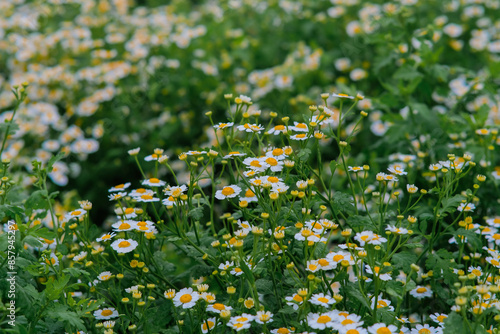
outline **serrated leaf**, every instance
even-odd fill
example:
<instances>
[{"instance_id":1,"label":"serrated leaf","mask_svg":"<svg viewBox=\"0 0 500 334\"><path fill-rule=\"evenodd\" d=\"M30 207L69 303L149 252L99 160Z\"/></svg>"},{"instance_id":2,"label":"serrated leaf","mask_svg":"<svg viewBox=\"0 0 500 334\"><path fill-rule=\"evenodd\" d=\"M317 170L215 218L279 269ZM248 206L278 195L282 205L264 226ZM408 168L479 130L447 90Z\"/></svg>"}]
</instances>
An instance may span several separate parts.
<instances>
[{"instance_id":1,"label":"serrated leaf","mask_svg":"<svg viewBox=\"0 0 500 334\"><path fill-rule=\"evenodd\" d=\"M259 279L255 281L255 285L257 289L257 291L263 294L269 294L273 293L273 284L271 280L263 279Z\"/></svg>"},{"instance_id":2,"label":"serrated leaf","mask_svg":"<svg viewBox=\"0 0 500 334\"><path fill-rule=\"evenodd\" d=\"M311 150L307 148L305 148L301 150L300 151L297 155L298 159L302 161L306 161L308 160L311 153Z\"/></svg>"},{"instance_id":3,"label":"serrated leaf","mask_svg":"<svg viewBox=\"0 0 500 334\"><path fill-rule=\"evenodd\" d=\"M68 310L67 306L60 304L54 304L46 313L47 316L51 318L57 319L69 325L77 328L81 330L85 330L86 329L82 320L78 314L74 312Z\"/></svg>"},{"instance_id":4,"label":"serrated leaf","mask_svg":"<svg viewBox=\"0 0 500 334\"><path fill-rule=\"evenodd\" d=\"M416 262L418 258L416 254L408 252L409 251L402 251L404 252L397 253L392 256L392 258L391 262L396 269L403 269L403 271L408 272L411 270L411 264L415 263Z\"/></svg>"},{"instance_id":5,"label":"serrated leaf","mask_svg":"<svg viewBox=\"0 0 500 334\"><path fill-rule=\"evenodd\" d=\"M72 267L69 267L63 270L64 273L67 273L73 277L79 277L83 275L85 276L89 276L91 274L88 272L87 271Z\"/></svg>"},{"instance_id":6,"label":"serrated leaf","mask_svg":"<svg viewBox=\"0 0 500 334\"><path fill-rule=\"evenodd\" d=\"M24 204L27 212L29 212L42 209L43 210L48 209L49 206L46 197L46 191L42 190L39 190L32 192L30 196L26 200Z\"/></svg>"},{"instance_id":7,"label":"serrated leaf","mask_svg":"<svg viewBox=\"0 0 500 334\"><path fill-rule=\"evenodd\" d=\"M438 210L439 214L443 215L445 213L450 213L456 211L458 206L460 205L465 198L464 196L460 195L456 195L452 197L444 199L442 202L442 207Z\"/></svg>"},{"instance_id":8,"label":"serrated leaf","mask_svg":"<svg viewBox=\"0 0 500 334\"><path fill-rule=\"evenodd\" d=\"M459 314L455 312L451 312L448 317L444 320L444 325L443 334L465 334L468 332L467 331L464 325L463 318Z\"/></svg>"},{"instance_id":9,"label":"serrated leaf","mask_svg":"<svg viewBox=\"0 0 500 334\"><path fill-rule=\"evenodd\" d=\"M355 212L354 203L351 195L341 192L335 192L332 197L332 205L335 210L338 211L344 212L348 214L352 214Z\"/></svg>"},{"instance_id":10,"label":"serrated leaf","mask_svg":"<svg viewBox=\"0 0 500 334\"><path fill-rule=\"evenodd\" d=\"M204 216L203 211L203 207L197 207L189 211L188 215L194 219L197 220L199 220Z\"/></svg>"}]
</instances>

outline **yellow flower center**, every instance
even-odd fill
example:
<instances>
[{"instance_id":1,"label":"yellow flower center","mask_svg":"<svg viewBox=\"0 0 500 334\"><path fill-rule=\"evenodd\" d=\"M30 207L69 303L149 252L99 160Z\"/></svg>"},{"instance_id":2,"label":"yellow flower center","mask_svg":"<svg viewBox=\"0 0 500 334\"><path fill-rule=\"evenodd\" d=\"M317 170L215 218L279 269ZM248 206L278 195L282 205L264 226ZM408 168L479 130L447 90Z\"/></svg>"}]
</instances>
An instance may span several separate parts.
<instances>
[{"instance_id":1,"label":"yellow flower center","mask_svg":"<svg viewBox=\"0 0 500 334\"><path fill-rule=\"evenodd\" d=\"M329 302L329 299L325 297L319 297L318 300L319 301L322 303L326 303L325 304Z\"/></svg>"},{"instance_id":2,"label":"yellow flower center","mask_svg":"<svg viewBox=\"0 0 500 334\"><path fill-rule=\"evenodd\" d=\"M424 293L428 290L424 287L419 287L421 288L417 288L416 292L419 293Z\"/></svg>"},{"instance_id":3,"label":"yellow flower center","mask_svg":"<svg viewBox=\"0 0 500 334\"><path fill-rule=\"evenodd\" d=\"M318 324L319 323L325 324L331 321L332 320L329 316L325 315L320 316L317 320Z\"/></svg>"},{"instance_id":4,"label":"yellow flower center","mask_svg":"<svg viewBox=\"0 0 500 334\"><path fill-rule=\"evenodd\" d=\"M125 223L122 223L119 227L120 231L121 230L129 229L131 226L127 223L123 222Z\"/></svg>"},{"instance_id":5,"label":"yellow flower center","mask_svg":"<svg viewBox=\"0 0 500 334\"><path fill-rule=\"evenodd\" d=\"M273 150L272 153L275 156L279 156L283 154L283 150L279 148L277 148Z\"/></svg>"},{"instance_id":6,"label":"yellow flower center","mask_svg":"<svg viewBox=\"0 0 500 334\"><path fill-rule=\"evenodd\" d=\"M380 300L379 299L377 308L380 308L388 306L387 302L384 301L384 300Z\"/></svg>"},{"instance_id":7,"label":"yellow flower center","mask_svg":"<svg viewBox=\"0 0 500 334\"><path fill-rule=\"evenodd\" d=\"M222 191L222 193L224 196L228 196L234 194L234 192L235 192L233 188L229 187L224 187Z\"/></svg>"},{"instance_id":8,"label":"yellow flower center","mask_svg":"<svg viewBox=\"0 0 500 334\"><path fill-rule=\"evenodd\" d=\"M146 189L144 188L140 188L136 190L136 192L141 194L146 192Z\"/></svg>"},{"instance_id":9,"label":"yellow flower center","mask_svg":"<svg viewBox=\"0 0 500 334\"><path fill-rule=\"evenodd\" d=\"M255 195L255 194L252 190L248 189L245 193L245 197L254 197Z\"/></svg>"},{"instance_id":10,"label":"yellow flower center","mask_svg":"<svg viewBox=\"0 0 500 334\"><path fill-rule=\"evenodd\" d=\"M253 160L252 162L251 160L250 166L255 167L261 167L263 166L259 163L261 162L257 160Z\"/></svg>"},{"instance_id":11,"label":"yellow flower center","mask_svg":"<svg viewBox=\"0 0 500 334\"><path fill-rule=\"evenodd\" d=\"M134 209L132 208L126 208L125 210L125 214L128 214L126 215L133 213L134 211Z\"/></svg>"},{"instance_id":12,"label":"yellow flower center","mask_svg":"<svg viewBox=\"0 0 500 334\"><path fill-rule=\"evenodd\" d=\"M325 259L322 259L318 260L318 263L322 266L328 266L329 264L329 262Z\"/></svg>"},{"instance_id":13,"label":"yellow flower center","mask_svg":"<svg viewBox=\"0 0 500 334\"><path fill-rule=\"evenodd\" d=\"M335 262L339 262L343 260L344 258L344 256L340 254L338 254L334 256L333 259Z\"/></svg>"},{"instance_id":14,"label":"yellow flower center","mask_svg":"<svg viewBox=\"0 0 500 334\"><path fill-rule=\"evenodd\" d=\"M150 200L154 197L151 195L141 195L141 199L148 200Z\"/></svg>"},{"instance_id":15,"label":"yellow flower center","mask_svg":"<svg viewBox=\"0 0 500 334\"><path fill-rule=\"evenodd\" d=\"M367 235L363 235L365 236L361 236L360 239L364 241L365 241L370 237Z\"/></svg>"},{"instance_id":16,"label":"yellow flower center","mask_svg":"<svg viewBox=\"0 0 500 334\"><path fill-rule=\"evenodd\" d=\"M302 302L303 300L303 298L297 294L293 296L293 300L297 302Z\"/></svg>"},{"instance_id":17,"label":"yellow flower center","mask_svg":"<svg viewBox=\"0 0 500 334\"><path fill-rule=\"evenodd\" d=\"M192 296L189 294L185 294L180 297L180 301L183 303L188 303L192 300Z\"/></svg>"},{"instance_id":18,"label":"yellow flower center","mask_svg":"<svg viewBox=\"0 0 500 334\"><path fill-rule=\"evenodd\" d=\"M306 136L306 134L300 134L296 135L296 138L305 138Z\"/></svg>"},{"instance_id":19,"label":"yellow flower center","mask_svg":"<svg viewBox=\"0 0 500 334\"><path fill-rule=\"evenodd\" d=\"M123 248L129 247L132 244L128 241L125 240L121 241L118 245L118 247Z\"/></svg>"},{"instance_id":20,"label":"yellow flower center","mask_svg":"<svg viewBox=\"0 0 500 334\"><path fill-rule=\"evenodd\" d=\"M419 330L418 333L421 334L431 334L431 331L430 330L426 328L423 328Z\"/></svg>"},{"instance_id":21,"label":"yellow flower center","mask_svg":"<svg viewBox=\"0 0 500 334\"><path fill-rule=\"evenodd\" d=\"M309 266L309 270L312 270L313 271L317 269L318 268L317 265L313 264L310 264Z\"/></svg>"},{"instance_id":22,"label":"yellow flower center","mask_svg":"<svg viewBox=\"0 0 500 334\"><path fill-rule=\"evenodd\" d=\"M106 240L111 238L111 235L105 234L107 235L102 236L101 240L102 238L102 240Z\"/></svg>"},{"instance_id":23,"label":"yellow flower center","mask_svg":"<svg viewBox=\"0 0 500 334\"><path fill-rule=\"evenodd\" d=\"M238 322L244 322L248 321L248 318L244 317L240 317L235 320Z\"/></svg>"},{"instance_id":24,"label":"yellow flower center","mask_svg":"<svg viewBox=\"0 0 500 334\"><path fill-rule=\"evenodd\" d=\"M301 234L303 237L307 237L311 235L312 233L311 231L307 229L303 229L301 232Z\"/></svg>"},{"instance_id":25,"label":"yellow flower center","mask_svg":"<svg viewBox=\"0 0 500 334\"><path fill-rule=\"evenodd\" d=\"M266 162L267 163L272 166L274 166L278 165L278 163L276 159L270 157L265 160Z\"/></svg>"},{"instance_id":26,"label":"yellow flower center","mask_svg":"<svg viewBox=\"0 0 500 334\"><path fill-rule=\"evenodd\" d=\"M150 178L149 181L151 183L158 183L161 181L159 179L155 178Z\"/></svg>"},{"instance_id":27,"label":"yellow flower center","mask_svg":"<svg viewBox=\"0 0 500 334\"><path fill-rule=\"evenodd\" d=\"M307 125L304 123L300 123L295 126L298 128L303 129L307 129Z\"/></svg>"},{"instance_id":28,"label":"yellow flower center","mask_svg":"<svg viewBox=\"0 0 500 334\"><path fill-rule=\"evenodd\" d=\"M440 317L439 315L436 319L440 322L443 322L445 318L446 320L447 316L440 315Z\"/></svg>"},{"instance_id":29,"label":"yellow flower center","mask_svg":"<svg viewBox=\"0 0 500 334\"><path fill-rule=\"evenodd\" d=\"M172 196L175 197L179 197L182 192L183 191L179 188L177 188L172 191Z\"/></svg>"},{"instance_id":30,"label":"yellow flower center","mask_svg":"<svg viewBox=\"0 0 500 334\"><path fill-rule=\"evenodd\" d=\"M113 188L118 188L119 189L124 188L125 185L124 184L121 184L117 185Z\"/></svg>"},{"instance_id":31,"label":"yellow flower center","mask_svg":"<svg viewBox=\"0 0 500 334\"><path fill-rule=\"evenodd\" d=\"M270 176L272 177L268 177L268 182L272 183L276 183L279 182L279 178L278 177Z\"/></svg>"},{"instance_id":32,"label":"yellow flower center","mask_svg":"<svg viewBox=\"0 0 500 334\"><path fill-rule=\"evenodd\" d=\"M110 310L106 309L102 311L101 310L101 315L104 316L109 316L114 313Z\"/></svg>"},{"instance_id":33,"label":"yellow flower center","mask_svg":"<svg viewBox=\"0 0 500 334\"><path fill-rule=\"evenodd\" d=\"M225 306L223 304L219 303L215 303L213 306L213 308L220 311L225 309Z\"/></svg>"},{"instance_id":34,"label":"yellow flower center","mask_svg":"<svg viewBox=\"0 0 500 334\"><path fill-rule=\"evenodd\" d=\"M76 216L81 214L81 211L77 210L75 212L74 210L71 214L72 216Z\"/></svg>"},{"instance_id":35,"label":"yellow flower center","mask_svg":"<svg viewBox=\"0 0 500 334\"><path fill-rule=\"evenodd\" d=\"M354 321L350 319L346 319L342 321L341 324L345 326L346 325L353 324L354 322Z\"/></svg>"},{"instance_id":36,"label":"yellow flower center","mask_svg":"<svg viewBox=\"0 0 500 334\"><path fill-rule=\"evenodd\" d=\"M291 332L286 328L279 328L276 333L281 334L288 334Z\"/></svg>"},{"instance_id":37,"label":"yellow flower center","mask_svg":"<svg viewBox=\"0 0 500 334\"><path fill-rule=\"evenodd\" d=\"M359 334L359 331L356 329L350 329L345 333L348 334Z\"/></svg>"},{"instance_id":38,"label":"yellow flower center","mask_svg":"<svg viewBox=\"0 0 500 334\"><path fill-rule=\"evenodd\" d=\"M202 325L202 329L206 331L207 330L209 329L207 328L213 328L214 324L214 322L209 320L205 322ZM208 327L207 325L208 323Z\"/></svg>"}]
</instances>

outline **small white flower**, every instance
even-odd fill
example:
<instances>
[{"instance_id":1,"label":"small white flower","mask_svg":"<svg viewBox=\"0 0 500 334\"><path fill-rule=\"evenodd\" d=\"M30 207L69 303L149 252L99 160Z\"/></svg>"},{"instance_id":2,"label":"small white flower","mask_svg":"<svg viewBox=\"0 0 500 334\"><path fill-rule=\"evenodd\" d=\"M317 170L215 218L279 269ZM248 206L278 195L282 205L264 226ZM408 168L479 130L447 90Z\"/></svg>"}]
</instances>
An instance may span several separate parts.
<instances>
[{"instance_id":1,"label":"small white flower","mask_svg":"<svg viewBox=\"0 0 500 334\"><path fill-rule=\"evenodd\" d=\"M216 199L223 200L227 198L233 198L238 196L242 190L241 188L236 185L231 185L223 188L222 190L218 190L215 195Z\"/></svg>"},{"instance_id":2,"label":"small white flower","mask_svg":"<svg viewBox=\"0 0 500 334\"><path fill-rule=\"evenodd\" d=\"M119 253L128 253L132 251L138 246L138 242L132 239L119 239L115 241L111 244L112 248Z\"/></svg>"},{"instance_id":3,"label":"small white flower","mask_svg":"<svg viewBox=\"0 0 500 334\"><path fill-rule=\"evenodd\" d=\"M198 293L191 288L186 288L182 289L177 293L173 299L174 305L177 307L181 306L182 308L186 309L194 307L194 306L200 297Z\"/></svg>"}]
</instances>

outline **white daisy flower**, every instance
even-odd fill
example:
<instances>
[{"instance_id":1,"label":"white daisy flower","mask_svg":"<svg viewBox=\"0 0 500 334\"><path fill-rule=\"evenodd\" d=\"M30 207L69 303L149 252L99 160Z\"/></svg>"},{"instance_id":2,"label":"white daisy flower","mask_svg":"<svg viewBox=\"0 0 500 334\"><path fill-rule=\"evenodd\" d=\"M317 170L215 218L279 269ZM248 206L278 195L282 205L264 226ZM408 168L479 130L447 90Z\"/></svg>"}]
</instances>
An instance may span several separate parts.
<instances>
[{"instance_id":1,"label":"white daisy flower","mask_svg":"<svg viewBox=\"0 0 500 334\"><path fill-rule=\"evenodd\" d=\"M269 311L258 311L255 318L255 321L260 324L268 323L273 321L272 316L273 318L273 314Z\"/></svg>"},{"instance_id":2,"label":"white daisy flower","mask_svg":"<svg viewBox=\"0 0 500 334\"><path fill-rule=\"evenodd\" d=\"M322 269L320 264L319 264L317 260L308 260L306 266L306 270L314 273L321 269Z\"/></svg>"},{"instance_id":3,"label":"white daisy flower","mask_svg":"<svg viewBox=\"0 0 500 334\"><path fill-rule=\"evenodd\" d=\"M289 129L299 132L308 132L309 130L307 124L305 123L294 122L294 126L290 126Z\"/></svg>"},{"instance_id":4,"label":"white daisy flower","mask_svg":"<svg viewBox=\"0 0 500 334\"><path fill-rule=\"evenodd\" d=\"M142 185L144 185L152 187L161 187L165 185L167 183L164 181L160 180L156 178L152 178L142 181Z\"/></svg>"},{"instance_id":5,"label":"white daisy flower","mask_svg":"<svg viewBox=\"0 0 500 334\"><path fill-rule=\"evenodd\" d=\"M472 212L476 208L474 204L470 203L461 203L457 209L457 210L461 212L463 211L468 212Z\"/></svg>"},{"instance_id":6,"label":"white daisy flower","mask_svg":"<svg viewBox=\"0 0 500 334\"><path fill-rule=\"evenodd\" d=\"M202 333L207 333L214 328L217 322L216 318L212 317L212 318L205 319L201 325L201 329Z\"/></svg>"},{"instance_id":7,"label":"white daisy flower","mask_svg":"<svg viewBox=\"0 0 500 334\"><path fill-rule=\"evenodd\" d=\"M181 306L182 308L186 309L194 307L196 303L200 297L198 293L191 288L183 288L177 293L173 299L173 304L177 307Z\"/></svg>"},{"instance_id":8,"label":"white daisy flower","mask_svg":"<svg viewBox=\"0 0 500 334\"><path fill-rule=\"evenodd\" d=\"M262 172L266 170L270 167L269 166L262 158L246 158L243 160L243 164L247 166L249 168L257 172Z\"/></svg>"},{"instance_id":9,"label":"white daisy flower","mask_svg":"<svg viewBox=\"0 0 500 334\"><path fill-rule=\"evenodd\" d=\"M138 202L156 202L160 201L160 199L150 194L143 194L143 195L136 197L134 197L134 200Z\"/></svg>"},{"instance_id":10,"label":"white daisy flower","mask_svg":"<svg viewBox=\"0 0 500 334\"><path fill-rule=\"evenodd\" d=\"M233 126L234 124L233 122L229 122L227 123L220 123L218 124L213 126L215 129L220 130Z\"/></svg>"},{"instance_id":11,"label":"white daisy flower","mask_svg":"<svg viewBox=\"0 0 500 334\"><path fill-rule=\"evenodd\" d=\"M106 281L112 278L112 273L110 271L106 271L99 274L97 278L101 281Z\"/></svg>"},{"instance_id":12,"label":"white daisy flower","mask_svg":"<svg viewBox=\"0 0 500 334\"><path fill-rule=\"evenodd\" d=\"M354 172L358 172L363 170L363 167L361 166L348 166L348 171Z\"/></svg>"},{"instance_id":13,"label":"white daisy flower","mask_svg":"<svg viewBox=\"0 0 500 334\"><path fill-rule=\"evenodd\" d=\"M308 326L314 329L317 329L322 330L328 328L333 328L337 319L333 311L320 314L316 313L311 313L307 315L307 320Z\"/></svg>"},{"instance_id":14,"label":"white daisy flower","mask_svg":"<svg viewBox=\"0 0 500 334\"><path fill-rule=\"evenodd\" d=\"M334 298L333 298L328 295L323 294L325 293L317 293L319 294L314 294L310 297L309 302L315 305L323 306L324 307L329 307L327 306L332 305L336 302Z\"/></svg>"},{"instance_id":15,"label":"white daisy flower","mask_svg":"<svg viewBox=\"0 0 500 334\"><path fill-rule=\"evenodd\" d=\"M220 314L220 312L226 310L231 311L233 308L229 306L227 306L221 303L213 303L215 304L211 304L207 305L207 311L216 313Z\"/></svg>"},{"instance_id":16,"label":"white daisy flower","mask_svg":"<svg viewBox=\"0 0 500 334\"><path fill-rule=\"evenodd\" d=\"M266 157L264 160L264 162L270 166L271 171L276 172L282 171L284 163L283 162L278 160L273 157Z\"/></svg>"},{"instance_id":17,"label":"white daisy flower","mask_svg":"<svg viewBox=\"0 0 500 334\"><path fill-rule=\"evenodd\" d=\"M117 185L113 187L108 190L110 192L117 192L122 191L128 188L131 184L129 181L128 183L122 184Z\"/></svg>"},{"instance_id":18,"label":"white daisy flower","mask_svg":"<svg viewBox=\"0 0 500 334\"><path fill-rule=\"evenodd\" d=\"M422 286L417 286L416 288L410 291L410 294L414 297L418 299L422 299L428 297L432 297L433 293L429 286L426 287Z\"/></svg>"},{"instance_id":19,"label":"white daisy flower","mask_svg":"<svg viewBox=\"0 0 500 334\"><path fill-rule=\"evenodd\" d=\"M117 234L113 232L110 233L108 233L104 234L100 237L95 240L98 242L104 241L109 241Z\"/></svg>"},{"instance_id":20,"label":"white daisy flower","mask_svg":"<svg viewBox=\"0 0 500 334\"><path fill-rule=\"evenodd\" d=\"M222 158L225 159L227 159L238 156L244 156L248 154L237 151L233 151L231 152L230 152Z\"/></svg>"},{"instance_id":21,"label":"white daisy flower","mask_svg":"<svg viewBox=\"0 0 500 334\"><path fill-rule=\"evenodd\" d=\"M116 193L115 193L108 195L109 200L112 201L118 200L126 196L127 196L127 192L118 192Z\"/></svg>"},{"instance_id":22,"label":"white daisy flower","mask_svg":"<svg viewBox=\"0 0 500 334\"><path fill-rule=\"evenodd\" d=\"M245 201L249 203L253 202L257 202L258 200L258 199L255 193L249 188L245 191L244 195L239 197L240 202L241 201Z\"/></svg>"},{"instance_id":23,"label":"white daisy flower","mask_svg":"<svg viewBox=\"0 0 500 334\"><path fill-rule=\"evenodd\" d=\"M129 231L135 229L136 222L132 220L122 220L115 223L112 226L112 227L114 231L118 232L122 232Z\"/></svg>"},{"instance_id":24,"label":"white daisy flower","mask_svg":"<svg viewBox=\"0 0 500 334\"><path fill-rule=\"evenodd\" d=\"M287 158L287 154L285 153L284 149L280 148L270 148L265 154L266 157L270 157L275 159L278 160L284 160Z\"/></svg>"},{"instance_id":25,"label":"white daisy flower","mask_svg":"<svg viewBox=\"0 0 500 334\"><path fill-rule=\"evenodd\" d=\"M290 136L290 139L295 140L302 141L308 139L307 134L303 133L299 134L298 134Z\"/></svg>"},{"instance_id":26,"label":"white daisy flower","mask_svg":"<svg viewBox=\"0 0 500 334\"><path fill-rule=\"evenodd\" d=\"M285 298L287 301L287 305L291 306L295 309L293 310L298 310L299 306L300 305L304 302L304 298L299 295L296 292L294 295L285 297Z\"/></svg>"},{"instance_id":27,"label":"white daisy flower","mask_svg":"<svg viewBox=\"0 0 500 334\"><path fill-rule=\"evenodd\" d=\"M186 192L188 188L186 185L182 185L180 186L170 186L164 189L163 191L166 196L172 196L173 198L177 198L184 194L185 190Z\"/></svg>"},{"instance_id":28,"label":"white daisy flower","mask_svg":"<svg viewBox=\"0 0 500 334\"><path fill-rule=\"evenodd\" d=\"M72 211L66 214L65 216L65 220L68 221L71 219L79 219L83 217L84 217L87 212L86 210L82 209L78 209L73 211Z\"/></svg>"},{"instance_id":29,"label":"white daisy flower","mask_svg":"<svg viewBox=\"0 0 500 334\"><path fill-rule=\"evenodd\" d=\"M267 134L277 135L286 131L286 127L283 125L277 125L271 128L271 129L267 131Z\"/></svg>"},{"instance_id":30,"label":"white daisy flower","mask_svg":"<svg viewBox=\"0 0 500 334\"><path fill-rule=\"evenodd\" d=\"M113 308L103 308L105 309L101 309L94 311L93 316L98 320L105 320L118 317L119 315L117 311Z\"/></svg>"},{"instance_id":31,"label":"white daisy flower","mask_svg":"<svg viewBox=\"0 0 500 334\"><path fill-rule=\"evenodd\" d=\"M394 325L387 325L383 323L377 323L373 325L368 327L368 332L371 334L394 334L399 333L396 326Z\"/></svg>"},{"instance_id":32,"label":"white daisy flower","mask_svg":"<svg viewBox=\"0 0 500 334\"><path fill-rule=\"evenodd\" d=\"M264 131L264 127L263 127L259 124L254 124L246 123L242 125L240 125L236 128L240 131L243 131L251 133L260 133L263 129Z\"/></svg>"},{"instance_id":33,"label":"white daisy flower","mask_svg":"<svg viewBox=\"0 0 500 334\"><path fill-rule=\"evenodd\" d=\"M119 253L128 253L132 251L138 246L138 242L132 239L119 239L115 241L111 244L112 248Z\"/></svg>"},{"instance_id":34,"label":"white daisy flower","mask_svg":"<svg viewBox=\"0 0 500 334\"><path fill-rule=\"evenodd\" d=\"M225 186L222 190L218 190L215 195L216 199L223 200L227 198L232 198L236 197L241 193L242 189L236 185Z\"/></svg>"}]
</instances>

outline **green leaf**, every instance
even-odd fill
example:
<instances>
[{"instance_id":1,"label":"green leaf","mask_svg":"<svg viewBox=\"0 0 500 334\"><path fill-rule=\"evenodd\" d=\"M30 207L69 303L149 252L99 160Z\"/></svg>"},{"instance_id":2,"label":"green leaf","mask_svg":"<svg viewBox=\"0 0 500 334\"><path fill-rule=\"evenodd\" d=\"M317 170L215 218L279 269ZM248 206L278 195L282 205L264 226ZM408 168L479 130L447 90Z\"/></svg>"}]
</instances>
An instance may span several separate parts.
<instances>
[{"instance_id":1,"label":"green leaf","mask_svg":"<svg viewBox=\"0 0 500 334\"><path fill-rule=\"evenodd\" d=\"M300 151L297 155L300 161L306 161L308 160L311 153L311 150L307 148L305 148L301 150Z\"/></svg>"},{"instance_id":2,"label":"green leaf","mask_svg":"<svg viewBox=\"0 0 500 334\"><path fill-rule=\"evenodd\" d=\"M410 272L411 269L410 266L417 261L417 255L413 253L411 253L407 251L402 251L404 252L397 253L393 255L391 263L392 263L395 269L402 269L406 272Z\"/></svg>"},{"instance_id":3,"label":"green leaf","mask_svg":"<svg viewBox=\"0 0 500 334\"><path fill-rule=\"evenodd\" d=\"M349 216L347 220L347 225L354 229L358 228L365 229L375 230L376 228L375 226L367 216L355 215L351 216Z\"/></svg>"},{"instance_id":4,"label":"green leaf","mask_svg":"<svg viewBox=\"0 0 500 334\"><path fill-rule=\"evenodd\" d=\"M344 287L344 289L349 297L358 301L364 306L369 309L371 309L371 307L367 300L365 298L354 284L349 284L349 286L348 287Z\"/></svg>"},{"instance_id":5,"label":"green leaf","mask_svg":"<svg viewBox=\"0 0 500 334\"><path fill-rule=\"evenodd\" d=\"M456 281L456 274L454 274L452 269L459 267L454 261L454 257L453 253L451 253L444 249L439 249L437 252L430 254L425 263L428 270L434 270L434 276L436 279L443 278L446 284L451 285Z\"/></svg>"},{"instance_id":6,"label":"green leaf","mask_svg":"<svg viewBox=\"0 0 500 334\"><path fill-rule=\"evenodd\" d=\"M44 210L49 208L49 205L47 199L46 191L42 190L38 190L31 193L31 194L25 202L24 204L27 212L31 212L35 210L44 209Z\"/></svg>"},{"instance_id":7,"label":"green leaf","mask_svg":"<svg viewBox=\"0 0 500 334\"><path fill-rule=\"evenodd\" d=\"M456 195L454 196L449 198L445 198L442 202L442 208L439 209L439 214L442 215L446 213L450 213L456 211L458 206L462 203L463 200L465 200L465 197L461 195Z\"/></svg>"},{"instance_id":8,"label":"green leaf","mask_svg":"<svg viewBox=\"0 0 500 334\"><path fill-rule=\"evenodd\" d=\"M255 285L257 289L257 291L263 294L272 294L273 292L273 284L271 280L263 279L259 279L255 281Z\"/></svg>"},{"instance_id":9,"label":"green leaf","mask_svg":"<svg viewBox=\"0 0 500 334\"><path fill-rule=\"evenodd\" d=\"M70 279L70 276L66 275L62 275L57 279L49 279L46 284L47 298L50 300L55 300L59 298Z\"/></svg>"},{"instance_id":10,"label":"green leaf","mask_svg":"<svg viewBox=\"0 0 500 334\"><path fill-rule=\"evenodd\" d=\"M200 220L204 215L203 213L204 209L203 207L197 207L189 211L188 215L194 219L196 220Z\"/></svg>"},{"instance_id":11,"label":"green leaf","mask_svg":"<svg viewBox=\"0 0 500 334\"><path fill-rule=\"evenodd\" d=\"M160 272L158 274L165 276L172 273L176 270L176 266L173 264L167 261L167 256L164 252L160 251L156 251L153 256L154 260L159 268Z\"/></svg>"},{"instance_id":12,"label":"green leaf","mask_svg":"<svg viewBox=\"0 0 500 334\"><path fill-rule=\"evenodd\" d=\"M69 267L63 270L64 273L67 273L73 277L79 277L83 275L85 276L89 276L91 274L88 272L77 268L71 267Z\"/></svg>"},{"instance_id":13,"label":"green leaf","mask_svg":"<svg viewBox=\"0 0 500 334\"><path fill-rule=\"evenodd\" d=\"M455 312L451 312L448 317L444 320L444 325L443 334L465 334L468 332L467 331L464 325L463 318L459 314Z\"/></svg>"},{"instance_id":14,"label":"green leaf","mask_svg":"<svg viewBox=\"0 0 500 334\"><path fill-rule=\"evenodd\" d=\"M86 330L84 323L78 314L74 312L68 310L67 306L60 304L54 304L46 313L48 317L52 318L57 319L69 325L77 328L81 330Z\"/></svg>"},{"instance_id":15,"label":"green leaf","mask_svg":"<svg viewBox=\"0 0 500 334\"><path fill-rule=\"evenodd\" d=\"M334 209L334 210L344 212L348 214L353 214L355 211L352 196L342 192L335 192L332 197L332 205Z\"/></svg>"}]
</instances>

